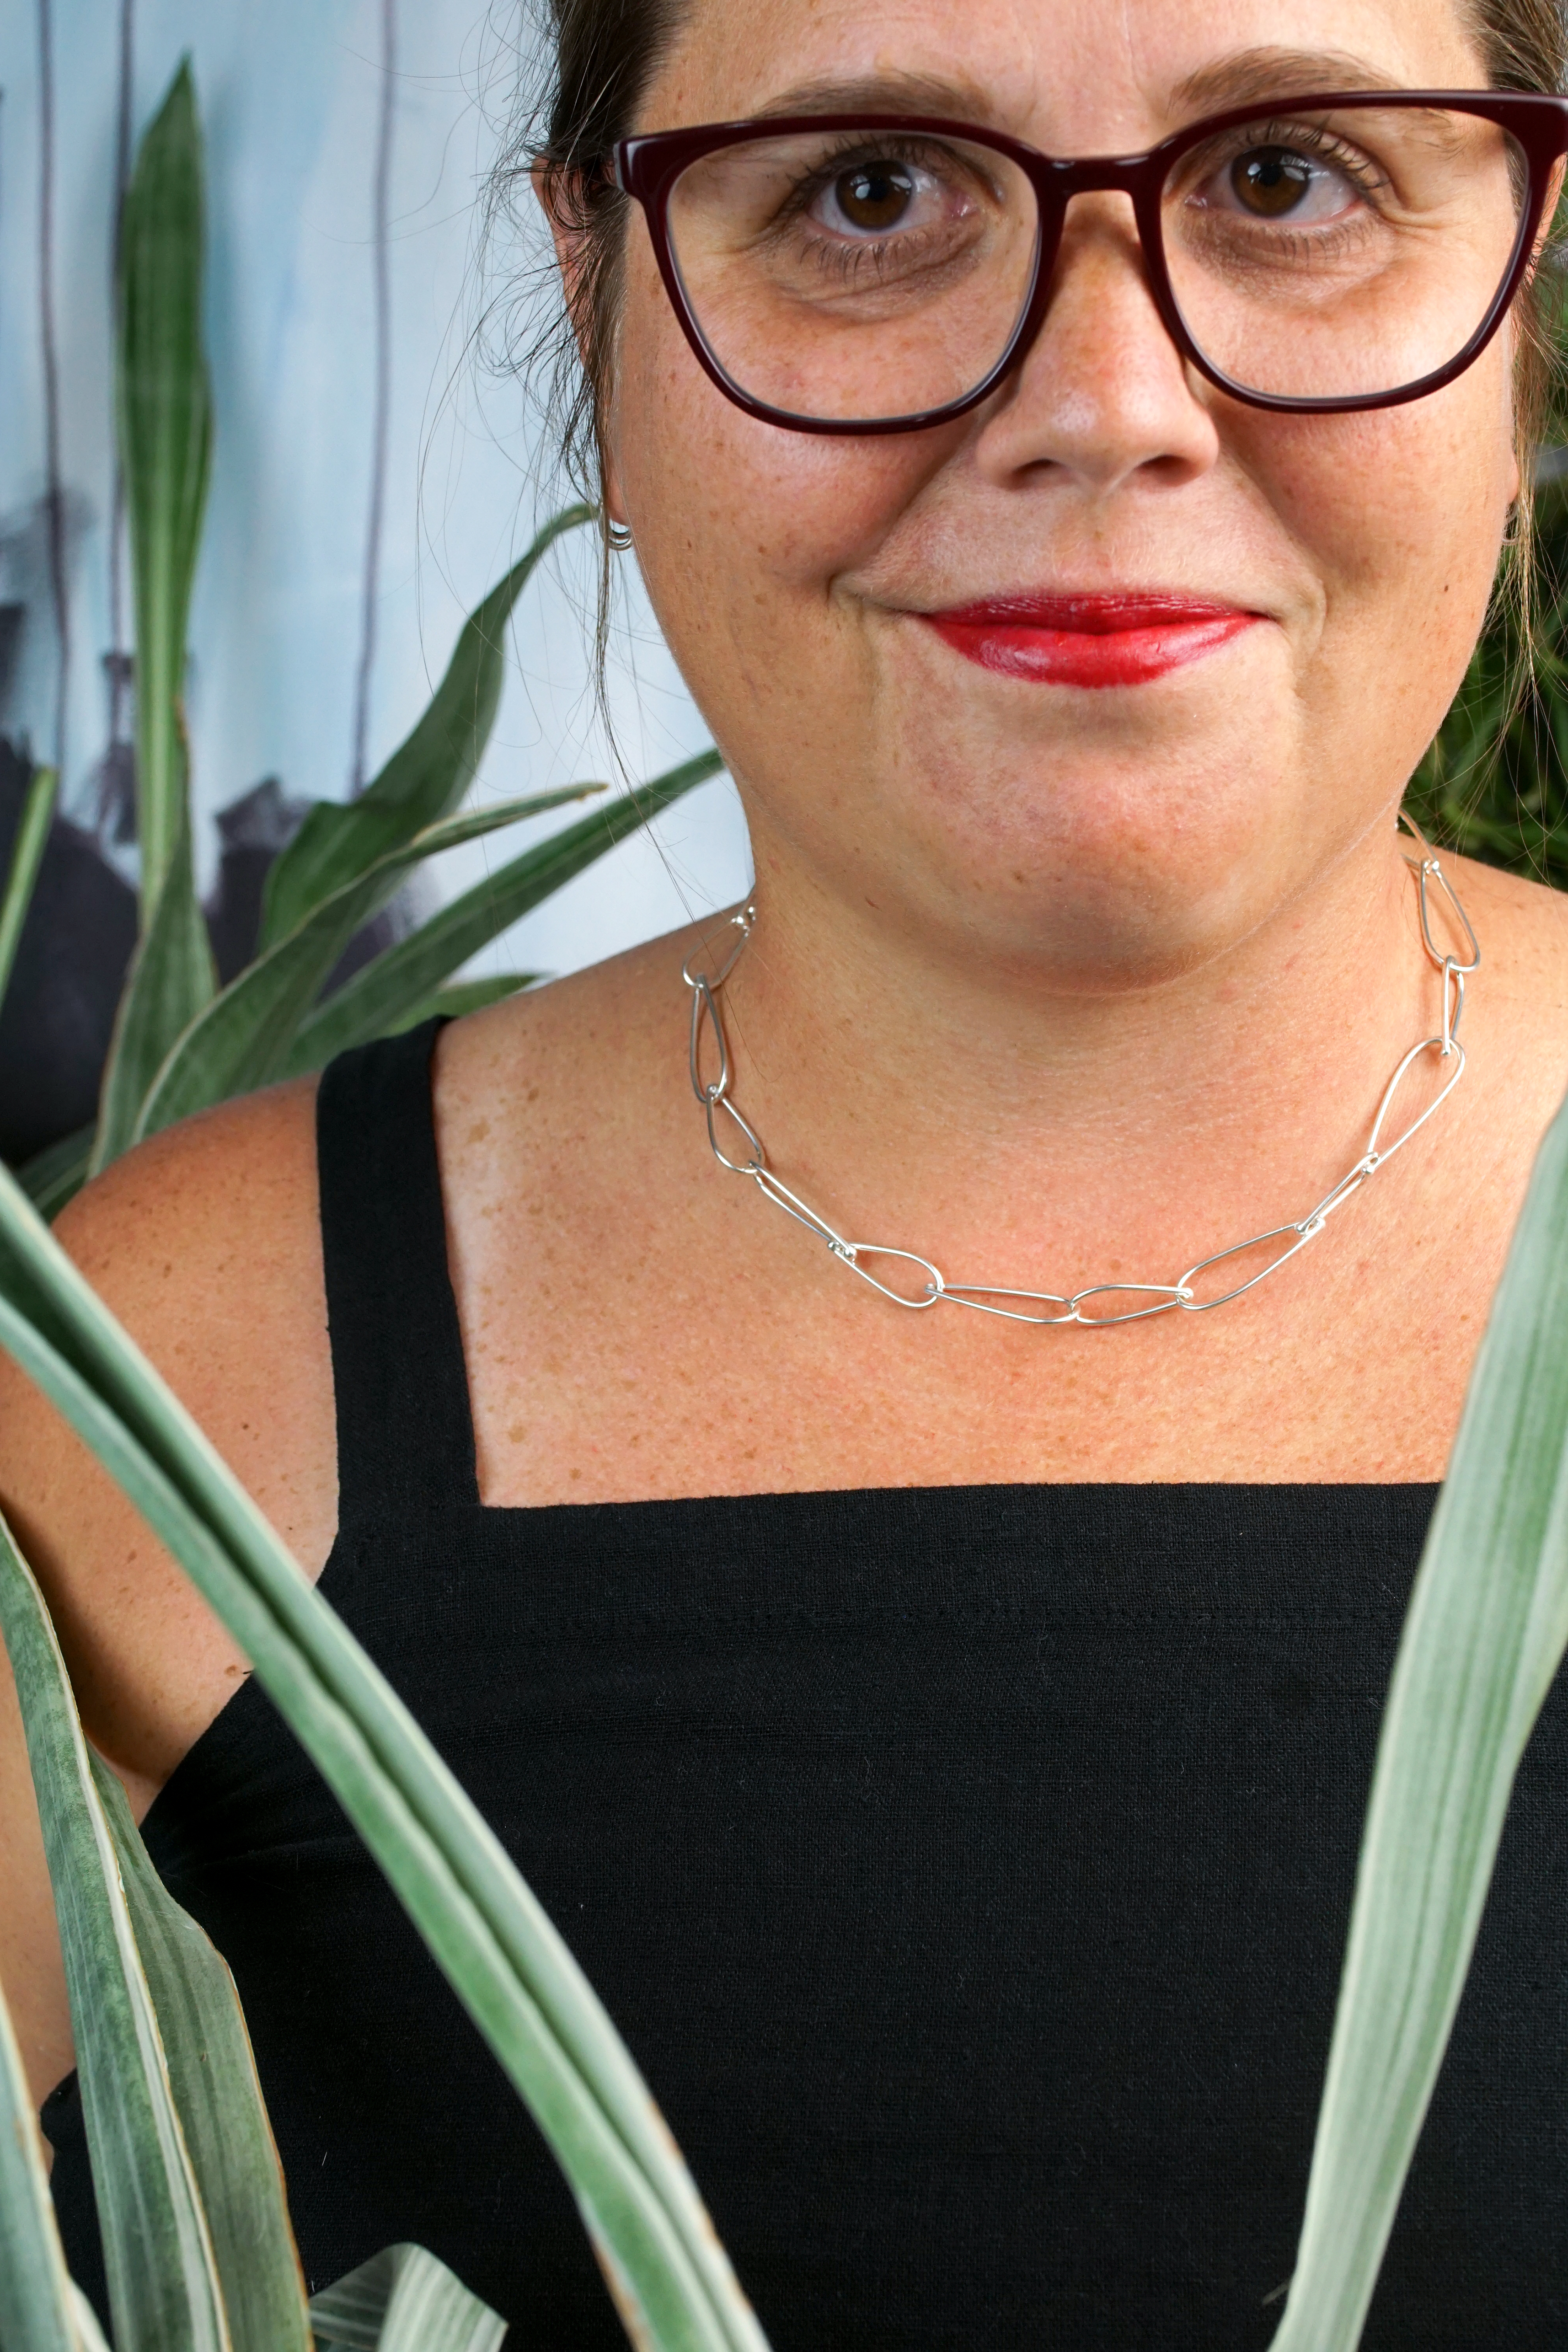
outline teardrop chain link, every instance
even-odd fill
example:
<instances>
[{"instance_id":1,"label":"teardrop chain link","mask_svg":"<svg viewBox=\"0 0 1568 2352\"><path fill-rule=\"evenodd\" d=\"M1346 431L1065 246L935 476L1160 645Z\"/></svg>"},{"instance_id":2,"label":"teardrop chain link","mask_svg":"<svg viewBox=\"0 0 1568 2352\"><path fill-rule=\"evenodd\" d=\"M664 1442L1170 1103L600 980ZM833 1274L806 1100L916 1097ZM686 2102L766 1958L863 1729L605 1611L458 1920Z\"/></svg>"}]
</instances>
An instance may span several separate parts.
<instances>
[{"instance_id":1,"label":"teardrop chain link","mask_svg":"<svg viewBox=\"0 0 1568 2352\"><path fill-rule=\"evenodd\" d=\"M749 940L757 919L754 901L729 920L738 936L716 972L694 971L688 958L681 975L692 992L689 1066L693 1092L705 1111L710 1146L721 1166L753 1181L763 1196L823 1242L835 1257L892 1303L919 1312L945 1303L1032 1326L1113 1326L1179 1310L1197 1314L1230 1303L1267 1278L1325 1229L1328 1220L1427 1122L1463 1076L1467 1060L1458 1038L1467 980L1479 967L1480 952L1469 918L1435 854L1407 816L1399 820L1416 848L1404 858L1417 880L1420 940L1441 982L1441 1029L1411 1046L1396 1068L1380 1099L1363 1153L1307 1214L1204 1257L1170 1283L1098 1282L1070 1295L947 1280L936 1265L915 1253L889 1245L848 1240L775 1175L758 1135L731 1097L732 1066L719 1002L720 993ZM1427 1054L1454 1066L1432 1101L1389 1142L1382 1139L1396 1097L1412 1066ZM1199 1296L1198 1278L1270 1244L1278 1245L1260 1268L1215 1296ZM1463 959L1439 949L1433 930L1438 898L1468 951ZM709 1031L720 1063L716 1078L705 1079L702 1067L705 1028ZM916 1290L896 1287L898 1266L913 1269ZM1093 1301L1145 1301L1085 1313Z\"/></svg>"}]
</instances>

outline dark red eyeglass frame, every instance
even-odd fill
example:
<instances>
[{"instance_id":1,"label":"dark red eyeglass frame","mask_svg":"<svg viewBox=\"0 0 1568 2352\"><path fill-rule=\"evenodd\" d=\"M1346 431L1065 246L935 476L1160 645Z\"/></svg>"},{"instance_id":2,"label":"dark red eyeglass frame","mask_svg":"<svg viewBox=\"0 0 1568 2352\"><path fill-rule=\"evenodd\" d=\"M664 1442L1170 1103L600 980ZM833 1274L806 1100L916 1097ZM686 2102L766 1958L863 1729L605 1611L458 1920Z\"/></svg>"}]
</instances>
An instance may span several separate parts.
<instances>
[{"instance_id":1,"label":"dark red eyeglass frame","mask_svg":"<svg viewBox=\"0 0 1568 2352\"><path fill-rule=\"evenodd\" d=\"M883 113L782 115L634 136L616 143L611 160L615 184L643 206L664 285L694 353L716 387L747 414L784 429L821 435L879 435L923 430L962 415L981 404L1028 353L1047 314L1067 204L1079 194L1105 191L1125 193L1132 200L1151 294L1163 324L1179 352L1218 391L1247 405L1275 412L1329 414L1371 411L1402 404L1443 388L1472 364L1496 332L1527 271L1556 164L1568 153L1568 100L1545 94L1466 90L1364 89L1284 97L1273 103L1288 115L1405 105L1428 107L1490 119L1512 135L1526 160L1531 180L1515 251L1504 279L1479 327L1455 359L1415 383L1381 394L1314 398L1263 394L1231 380L1205 356L1183 321L1170 282L1164 247L1160 199L1170 171L1181 155L1223 131L1269 118L1270 101L1236 108L1193 123L1140 156L1072 161L1054 158L999 131L945 118ZM1030 288L1009 342L987 378L960 400L891 420L829 420L803 417L758 400L729 378L705 342L681 282L669 236L668 205L675 181L691 163L724 147L764 137L858 129L961 138L1008 157L1034 188L1040 227Z\"/></svg>"}]
</instances>

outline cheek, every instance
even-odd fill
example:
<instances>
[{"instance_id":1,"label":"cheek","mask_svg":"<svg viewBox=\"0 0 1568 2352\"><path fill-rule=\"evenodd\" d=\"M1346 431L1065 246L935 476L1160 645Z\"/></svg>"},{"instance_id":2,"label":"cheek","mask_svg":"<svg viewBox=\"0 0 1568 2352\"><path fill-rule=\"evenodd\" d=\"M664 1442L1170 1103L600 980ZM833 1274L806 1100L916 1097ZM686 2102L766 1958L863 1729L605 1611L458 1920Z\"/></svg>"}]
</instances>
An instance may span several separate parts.
<instances>
[{"instance_id":1,"label":"cheek","mask_svg":"<svg viewBox=\"0 0 1568 2352\"><path fill-rule=\"evenodd\" d=\"M1243 461L1321 585L1324 653L1358 667L1357 647L1376 661L1407 641L1415 656L1431 662L1440 645L1461 674L1489 601L1516 479L1508 364L1500 349L1443 393L1390 410L1344 417L1260 418L1234 438Z\"/></svg>"},{"instance_id":2,"label":"cheek","mask_svg":"<svg viewBox=\"0 0 1568 2352\"><path fill-rule=\"evenodd\" d=\"M747 417L714 385L697 363L656 280L628 288L611 419L612 467L617 498L638 543L644 572L662 621L710 596L716 579L744 583L744 605L759 610L775 602L825 604L835 578L863 564L948 455L950 435L837 438L784 431Z\"/></svg>"}]
</instances>

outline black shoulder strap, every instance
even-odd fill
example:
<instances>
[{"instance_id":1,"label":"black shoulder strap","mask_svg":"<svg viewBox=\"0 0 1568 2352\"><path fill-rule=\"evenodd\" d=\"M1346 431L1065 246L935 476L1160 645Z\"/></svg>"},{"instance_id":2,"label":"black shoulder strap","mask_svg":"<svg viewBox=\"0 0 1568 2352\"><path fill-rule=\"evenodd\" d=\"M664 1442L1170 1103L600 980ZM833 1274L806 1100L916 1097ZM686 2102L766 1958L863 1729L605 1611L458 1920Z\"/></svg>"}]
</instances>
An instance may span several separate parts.
<instances>
[{"instance_id":1,"label":"black shoulder strap","mask_svg":"<svg viewBox=\"0 0 1568 2352\"><path fill-rule=\"evenodd\" d=\"M336 1398L340 1524L479 1501L473 1431L460 1328L450 1277L431 1089L431 1055L441 1021L432 1021L402 1034L347 1052L329 1066L319 1083L317 1131L327 1302Z\"/></svg>"}]
</instances>

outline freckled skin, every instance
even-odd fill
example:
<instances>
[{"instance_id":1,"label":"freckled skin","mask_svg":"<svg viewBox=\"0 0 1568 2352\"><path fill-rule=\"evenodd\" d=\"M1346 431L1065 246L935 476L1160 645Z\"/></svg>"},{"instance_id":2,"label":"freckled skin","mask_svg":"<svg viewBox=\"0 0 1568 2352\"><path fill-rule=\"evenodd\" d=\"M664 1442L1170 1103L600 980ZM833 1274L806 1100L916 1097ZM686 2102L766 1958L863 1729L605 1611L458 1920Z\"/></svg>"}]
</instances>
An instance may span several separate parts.
<instances>
[{"instance_id":1,"label":"freckled skin","mask_svg":"<svg viewBox=\"0 0 1568 2352\"><path fill-rule=\"evenodd\" d=\"M1227 403L1185 373L1148 301L1126 207L1098 196L1073 208L1045 331L1023 369L976 415L939 431L868 443L788 435L746 419L701 374L669 311L635 214L610 413L610 503L630 526L660 620L744 796L757 861L759 927L726 997L737 1095L783 1177L852 1234L930 1253L951 1277L1049 1286L1156 1276L1311 1206L1357 1156L1387 1073L1437 1017L1392 813L1466 668L1516 488L1509 338L1441 395L1375 416L1279 419ZM502 1506L828 1486L1041 1479L1422 1479L1439 1475L1534 1147L1568 1077L1568 948L1560 900L1505 877L1460 874L1487 960L1465 1015L1471 1069L1452 1102L1287 1271L1225 1312L1104 1332L1042 1332L883 1305L712 1160L687 1082L683 954L722 952L712 923L460 1024L444 1034L434 1084L452 1271L469 1360L482 1494ZM647 129L745 116L805 81L898 69L951 83L956 101L1059 155L1136 152L1186 118L1172 93L1249 48L1338 52L1407 86L1474 86L1482 74L1454 0L696 0L643 105ZM336 1473L308 1087L300 1085L226 1108L130 1154L61 1219L62 1236L315 1575L334 1533ZM0 1367L0 1486L54 1607L90 1733L142 1807L234 1688L244 1664L112 1488L15 1374ZM1264 615L1230 646L1150 687L1097 695L998 679L960 660L910 614L1005 592L1131 586L1212 595ZM69 2064L68 2021L11 1689L0 1683L0 1966L40 2095Z\"/></svg>"}]
</instances>

